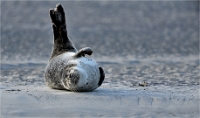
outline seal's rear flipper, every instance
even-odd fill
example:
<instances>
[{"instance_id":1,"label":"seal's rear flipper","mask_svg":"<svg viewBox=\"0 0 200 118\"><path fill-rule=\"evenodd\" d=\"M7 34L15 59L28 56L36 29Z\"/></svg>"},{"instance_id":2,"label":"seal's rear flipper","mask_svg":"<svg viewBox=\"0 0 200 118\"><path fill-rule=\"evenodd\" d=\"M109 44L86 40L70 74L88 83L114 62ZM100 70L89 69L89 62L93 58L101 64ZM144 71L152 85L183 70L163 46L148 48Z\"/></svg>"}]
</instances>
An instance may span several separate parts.
<instances>
[{"instance_id":1,"label":"seal's rear flipper","mask_svg":"<svg viewBox=\"0 0 200 118\"><path fill-rule=\"evenodd\" d=\"M62 28L66 28L65 13L63 8L61 4L57 4L56 7L57 8L51 9L50 9L49 13L53 24L55 24L55 25L58 29Z\"/></svg>"},{"instance_id":2,"label":"seal's rear flipper","mask_svg":"<svg viewBox=\"0 0 200 118\"><path fill-rule=\"evenodd\" d=\"M100 79L98 84L100 87L103 82L105 77L105 75L104 70L100 67L99 66L100 75Z\"/></svg>"},{"instance_id":3,"label":"seal's rear flipper","mask_svg":"<svg viewBox=\"0 0 200 118\"><path fill-rule=\"evenodd\" d=\"M91 55L93 52L91 48L90 47L86 47L84 48L83 48L77 52L74 56L75 58L79 58L80 57L85 56L85 54Z\"/></svg>"},{"instance_id":4,"label":"seal's rear flipper","mask_svg":"<svg viewBox=\"0 0 200 118\"><path fill-rule=\"evenodd\" d=\"M50 17L52 22L52 26L54 35L54 47L51 58L58 55L63 53L66 52L70 51L71 52L75 52L77 51L75 47L73 45L68 37L67 33L65 17L65 13L63 8L61 4L57 4L56 7L57 8L51 9L49 11Z\"/></svg>"}]
</instances>

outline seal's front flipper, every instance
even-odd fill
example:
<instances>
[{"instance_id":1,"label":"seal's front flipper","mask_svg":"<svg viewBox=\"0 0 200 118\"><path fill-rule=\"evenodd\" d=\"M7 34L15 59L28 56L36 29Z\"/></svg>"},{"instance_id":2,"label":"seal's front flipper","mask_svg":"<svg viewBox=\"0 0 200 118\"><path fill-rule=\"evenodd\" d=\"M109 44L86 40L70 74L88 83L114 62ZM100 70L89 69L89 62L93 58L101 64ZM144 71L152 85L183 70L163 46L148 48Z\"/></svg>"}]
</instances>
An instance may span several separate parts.
<instances>
[{"instance_id":1,"label":"seal's front flipper","mask_svg":"<svg viewBox=\"0 0 200 118\"><path fill-rule=\"evenodd\" d=\"M99 66L100 75L100 79L98 85L99 86L101 86L102 82L103 83L105 76L104 70L100 67Z\"/></svg>"},{"instance_id":2,"label":"seal's front flipper","mask_svg":"<svg viewBox=\"0 0 200 118\"><path fill-rule=\"evenodd\" d=\"M77 52L74 56L75 58L79 58L80 57L85 56L85 54L91 55L93 52L91 48L90 47L86 47L84 48L83 48Z\"/></svg>"}]
</instances>

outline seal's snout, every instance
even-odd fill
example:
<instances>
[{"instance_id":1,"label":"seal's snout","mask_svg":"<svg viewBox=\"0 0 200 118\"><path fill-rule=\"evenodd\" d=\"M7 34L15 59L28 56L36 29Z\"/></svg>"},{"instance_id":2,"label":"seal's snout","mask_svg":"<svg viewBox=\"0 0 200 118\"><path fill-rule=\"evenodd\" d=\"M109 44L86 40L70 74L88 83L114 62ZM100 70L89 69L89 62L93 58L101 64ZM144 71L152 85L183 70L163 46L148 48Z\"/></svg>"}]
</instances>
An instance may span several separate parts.
<instances>
[{"instance_id":1,"label":"seal's snout","mask_svg":"<svg viewBox=\"0 0 200 118\"><path fill-rule=\"evenodd\" d=\"M67 78L69 82L69 84L74 85L76 85L78 82L80 78L80 74L78 70L76 69L72 69L74 70L70 70L70 72L68 74Z\"/></svg>"}]
</instances>

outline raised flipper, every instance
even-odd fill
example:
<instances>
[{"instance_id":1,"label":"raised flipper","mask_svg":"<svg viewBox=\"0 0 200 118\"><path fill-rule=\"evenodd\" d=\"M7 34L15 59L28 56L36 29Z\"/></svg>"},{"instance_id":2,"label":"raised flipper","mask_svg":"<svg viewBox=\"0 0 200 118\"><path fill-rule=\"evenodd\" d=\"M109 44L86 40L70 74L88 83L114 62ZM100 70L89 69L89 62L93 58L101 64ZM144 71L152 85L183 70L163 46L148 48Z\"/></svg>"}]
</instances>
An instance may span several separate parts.
<instances>
[{"instance_id":1,"label":"raised flipper","mask_svg":"<svg viewBox=\"0 0 200 118\"><path fill-rule=\"evenodd\" d=\"M100 79L98 84L100 87L103 82L105 77L105 75L104 70L100 67L99 66L100 75Z\"/></svg>"},{"instance_id":2,"label":"raised flipper","mask_svg":"<svg viewBox=\"0 0 200 118\"><path fill-rule=\"evenodd\" d=\"M90 47L86 47L84 48L83 48L77 52L74 56L76 58L82 57L83 56L84 58L85 54L90 55L93 53L92 49Z\"/></svg>"},{"instance_id":3,"label":"raised flipper","mask_svg":"<svg viewBox=\"0 0 200 118\"><path fill-rule=\"evenodd\" d=\"M57 8L51 9L50 10L50 16L53 24L55 24L55 25L58 29L63 28L65 27L66 28L65 14L64 10L61 4L57 4L56 7Z\"/></svg>"},{"instance_id":4,"label":"raised flipper","mask_svg":"<svg viewBox=\"0 0 200 118\"><path fill-rule=\"evenodd\" d=\"M61 4L57 4L56 7L57 8L51 9L49 10L50 18L51 18L53 31L54 37L54 46L53 51L51 57L52 59L55 56L62 54L62 53L70 51L71 52L76 52L76 48L73 45L68 37L67 33L65 17L65 13L63 8Z\"/></svg>"}]
</instances>

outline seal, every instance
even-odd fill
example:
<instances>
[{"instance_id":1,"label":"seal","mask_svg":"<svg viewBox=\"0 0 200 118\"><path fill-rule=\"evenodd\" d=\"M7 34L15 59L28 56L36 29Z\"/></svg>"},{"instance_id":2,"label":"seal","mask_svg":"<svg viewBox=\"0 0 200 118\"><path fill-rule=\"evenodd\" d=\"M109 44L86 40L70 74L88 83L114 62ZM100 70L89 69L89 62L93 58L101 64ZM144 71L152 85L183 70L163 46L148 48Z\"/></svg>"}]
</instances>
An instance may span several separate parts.
<instances>
[{"instance_id":1,"label":"seal","mask_svg":"<svg viewBox=\"0 0 200 118\"><path fill-rule=\"evenodd\" d=\"M78 51L77 50L68 37L67 32L65 17L65 13L62 5L57 3L56 8L52 9L49 10L50 17L52 22L52 26L54 37L54 45L50 59L45 69L45 84L54 89L62 89L70 91L80 92L85 91L92 91L99 87L103 82L105 77L104 70L100 67L98 65L95 60L94 60L90 58L86 58L85 55L90 55L94 52L93 51L90 47L86 47L81 49Z\"/></svg>"},{"instance_id":2,"label":"seal","mask_svg":"<svg viewBox=\"0 0 200 118\"><path fill-rule=\"evenodd\" d=\"M63 8L61 4L57 4L55 9L51 9L49 10L50 18L51 18L54 37L54 45L50 59L46 67L44 77L45 75L45 84L54 89L63 89L71 91L79 92L86 91L92 91L99 87L103 83L105 76L104 70L100 67L98 65L95 60L94 60L90 58L86 58L85 55L90 55L94 52L93 51L90 47L86 47L81 49L78 51L77 50L74 46L71 41L68 37L67 33L65 17L65 13Z\"/></svg>"}]
</instances>

